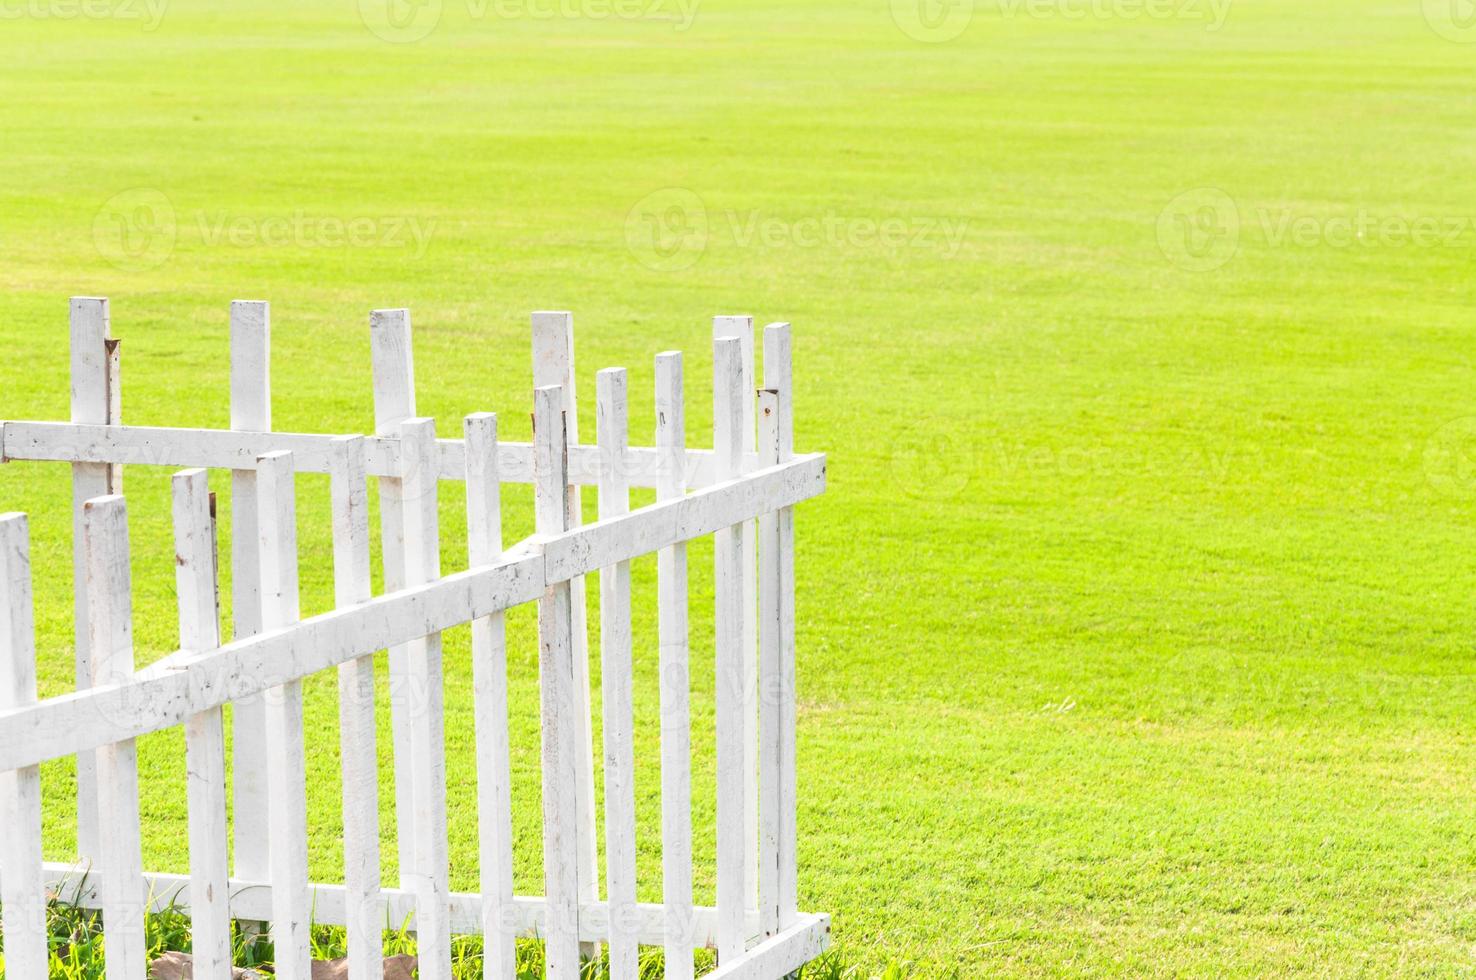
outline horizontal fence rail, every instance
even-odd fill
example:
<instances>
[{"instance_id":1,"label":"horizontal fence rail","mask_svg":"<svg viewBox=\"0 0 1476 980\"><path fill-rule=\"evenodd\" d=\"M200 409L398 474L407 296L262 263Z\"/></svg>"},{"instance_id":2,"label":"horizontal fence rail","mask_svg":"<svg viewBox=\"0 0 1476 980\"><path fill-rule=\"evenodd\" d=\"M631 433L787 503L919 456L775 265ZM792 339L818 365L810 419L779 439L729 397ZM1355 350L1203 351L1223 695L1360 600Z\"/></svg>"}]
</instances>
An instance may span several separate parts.
<instances>
[{"instance_id":1,"label":"horizontal fence rail","mask_svg":"<svg viewBox=\"0 0 1476 980\"><path fill-rule=\"evenodd\" d=\"M180 908L191 916L195 977L229 978L233 921L244 939L270 934L278 978L309 980L311 923L345 927L350 980L381 976L384 927L403 924L417 936L420 977L450 980L453 935L482 935L484 976L514 978L516 940L542 940L549 978L572 980L608 945L610 977L636 980L642 945L664 948L666 977L692 978L695 948L717 950L715 977L774 978L793 972L829 945L829 917L797 911L793 507L825 491L825 456L793 453L789 324L764 329L764 387L758 390L752 317L715 317L713 329L714 450L686 448L681 354L656 356L655 447L630 446L625 370L597 373L595 446L578 445L572 316L535 313L533 441L500 443L494 414L468 415L460 439L437 439L435 421L416 416L408 311L378 310L370 318L376 433L364 436L271 432L267 304L239 301L231 306L231 425L228 430L121 425L118 352L105 299L72 301L73 409L71 422L0 422L0 459L70 463L73 476L77 691L38 701L26 516L0 515L0 894L9 977L45 976L47 900L102 909L109 980L144 978L144 911ZM124 465L184 467L171 482L180 642L176 653L134 669L127 507L120 493ZM538 610L544 895L515 895L505 611L534 603ZM638 902L630 561L657 554L662 902ZM470 623L479 893L451 892L442 632ZM338 677L343 884L310 880L303 681L331 668ZM135 740L179 725L186 735L189 875L144 871ZM717 905L693 903L692 670L715 670ZM299 615L296 473L328 474L335 608L305 619ZM78 859L42 860L40 764L77 757ZM375 654L389 650L390 730L400 881L381 878ZM715 646L694 650L688 628L687 544L714 539ZM229 470L235 640L221 643L216 510L209 469ZM436 494L440 481L465 482L470 569L443 574ZM501 487L533 484L537 533L508 547L502 539ZM372 595L368 480L379 482L384 593ZM587 642L585 575L599 576L599 650ZM598 520L580 523L580 487L598 492ZM657 501L632 509L633 488L654 488ZM590 657L598 653L601 698L592 698ZM226 705L235 736L227 759ZM604 836L603 890L597 837Z\"/></svg>"}]
</instances>

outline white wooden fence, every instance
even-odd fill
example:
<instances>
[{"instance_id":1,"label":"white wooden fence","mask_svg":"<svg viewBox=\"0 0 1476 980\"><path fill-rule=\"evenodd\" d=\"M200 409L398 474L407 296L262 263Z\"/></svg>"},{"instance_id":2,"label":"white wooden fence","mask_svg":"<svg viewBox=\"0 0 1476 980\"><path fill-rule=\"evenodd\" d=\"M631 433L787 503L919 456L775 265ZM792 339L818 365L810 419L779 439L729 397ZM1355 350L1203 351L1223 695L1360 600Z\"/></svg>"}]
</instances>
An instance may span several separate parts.
<instances>
[{"instance_id":1,"label":"white wooden fence","mask_svg":"<svg viewBox=\"0 0 1476 980\"><path fill-rule=\"evenodd\" d=\"M534 441L499 442L494 414L468 415L461 440L437 439L434 420L416 417L408 312L384 309L371 315L376 431L371 437L282 433L271 431L267 303L236 302L231 309L231 430L140 427L121 424L118 350L104 298L71 301L72 421L0 423L0 458L70 462L74 488L77 692L38 702L26 515L0 516L0 888L8 977L23 980L46 976L46 891L103 912L109 980L145 977L143 910L175 901L191 915L197 978L229 977L231 919L269 924L282 980L308 980L311 923L346 926L352 980L380 977L382 928L409 920L419 939L421 978L450 978L452 935L484 935L486 977L513 978L515 938L543 938L549 977L574 980L584 958L608 942L612 978L636 977L638 945L664 946L667 977L692 978L696 947L718 950L716 977L780 978L828 946L829 917L797 911L793 505L824 491L825 457L792 452L790 326L764 329L764 388L755 392L752 318L714 320L714 448L685 448L682 354L657 355L655 448L628 446L625 371L612 367L597 374L597 445L577 442L571 315L533 314ZM134 669L127 527L122 465L187 467L172 479L180 650L143 670ZM693 906L687 541L715 536L715 659L697 668L716 670L716 907ZM538 603L544 896L514 895L504 611ZM630 560L658 553L662 903L637 903ZM471 623L481 891L449 891L441 630ZM309 881L302 680L334 667L339 675L345 881ZM190 875L144 872L135 738L177 725L186 729ZM330 473L336 609L299 618L294 473ZM373 654L388 649L400 880L393 888L380 879ZM39 763L76 754L80 862L43 862ZM584 575L599 577L606 890L600 898ZM213 505L206 468L231 471L234 640L221 644ZM466 480L470 569L443 575L439 562L438 481ZM534 484L537 534L509 548L501 540L500 486L508 481ZM385 594L371 596L367 478L379 480ZM579 488L597 486L600 520L580 527ZM234 797L234 869L228 865L227 778ZM630 488L655 487L656 503L631 511ZM228 769L222 707L233 705L233 753Z\"/></svg>"}]
</instances>

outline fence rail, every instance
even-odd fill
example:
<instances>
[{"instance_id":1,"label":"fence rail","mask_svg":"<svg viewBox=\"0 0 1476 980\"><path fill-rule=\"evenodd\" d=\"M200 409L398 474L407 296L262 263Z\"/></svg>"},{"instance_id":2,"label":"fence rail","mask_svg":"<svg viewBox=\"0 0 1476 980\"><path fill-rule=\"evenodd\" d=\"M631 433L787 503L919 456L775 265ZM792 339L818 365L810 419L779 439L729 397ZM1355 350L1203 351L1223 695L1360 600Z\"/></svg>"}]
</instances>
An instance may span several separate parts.
<instances>
[{"instance_id":1,"label":"fence rail","mask_svg":"<svg viewBox=\"0 0 1476 980\"><path fill-rule=\"evenodd\" d=\"M824 491L824 456L792 454L789 325L764 330L765 389L756 391L752 318L714 319L714 450L685 448L681 354L657 355L655 447L629 446L626 373L610 368L597 374L595 446L577 443L571 316L534 313L534 440L501 444L490 412L466 417L460 439L437 439L434 420L416 417L408 312L378 310L371 316L376 434L345 436L271 432L266 303L233 303L230 430L122 426L119 361L105 299L72 300L72 422L0 422L0 459L65 462L73 465L78 691L38 701L26 516L0 516L0 812L0 887L10 977L44 977L46 893L102 910L110 980L144 977L143 908L170 900L190 911L197 978L229 977L231 921L271 930L278 978L308 980L311 923L346 926L352 980L380 976L383 923L407 921L418 936L420 977L450 978L452 935L482 934L487 977L513 977L515 939L542 938L550 977L570 980L607 943L612 978L636 978L639 945L664 946L667 977L692 977L696 947L718 950L717 977L782 977L828 945L829 918L796 910L793 506ZM714 537L718 902L710 909L693 905L687 542ZM127 520L122 465L182 466L172 483L180 649L143 670L134 670ZM535 602L538 607L544 896L514 895L504 612ZM634 720L630 560L658 554L662 903L637 903ZM480 892L452 893L449 883L442 630L471 623ZM344 863L342 884L309 881L302 680L332 667L338 671ZM185 728L190 875L146 873L142 866L135 739L176 725ZM295 473L330 474L335 609L299 618ZM74 754L78 760L78 862L42 861L39 764ZM381 880L374 654L388 652L400 881ZM221 644L215 514L207 467L231 470L234 640ZM466 483L469 569L441 573L437 485L456 479ZM603 744L594 746L583 576L598 574ZM533 483L536 534L509 547L501 540L501 484ZM379 480L384 594L371 595L368 479ZM597 868L595 762L603 768L604 898ZM599 520L579 524L580 486L598 488ZM655 487L657 502L631 510L633 487ZM227 760L224 706L233 705L234 750ZM235 823L227 828L227 792L234 794ZM228 831L235 836L236 867L228 865Z\"/></svg>"}]
</instances>

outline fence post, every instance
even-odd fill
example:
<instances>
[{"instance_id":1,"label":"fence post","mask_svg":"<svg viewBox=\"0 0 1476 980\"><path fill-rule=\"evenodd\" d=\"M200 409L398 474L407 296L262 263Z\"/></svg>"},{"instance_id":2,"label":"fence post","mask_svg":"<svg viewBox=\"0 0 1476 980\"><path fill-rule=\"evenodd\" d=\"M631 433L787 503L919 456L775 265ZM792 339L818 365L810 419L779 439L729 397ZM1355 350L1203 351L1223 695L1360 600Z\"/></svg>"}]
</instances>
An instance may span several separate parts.
<instances>
[{"instance_id":1,"label":"fence post","mask_svg":"<svg viewBox=\"0 0 1476 980\"><path fill-rule=\"evenodd\" d=\"M504 613L498 612L472 622L472 654L477 775L482 926L484 935L485 978L516 980L515 954L513 852L510 783L511 778ZM475 567L496 562L502 551L497 417L489 412L466 416L464 424L469 565Z\"/></svg>"},{"instance_id":2,"label":"fence post","mask_svg":"<svg viewBox=\"0 0 1476 980\"><path fill-rule=\"evenodd\" d=\"M741 955L745 947L744 913L748 894L745 878L748 863L745 767L747 715L743 601L742 524L720 529L714 534L717 796L717 933L719 962L729 962ZM741 341L736 337L724 337L714 341L714 478L719 483L739 478L742 467L744 399Z\"/></svg>"},{"instance_id":3,"label":"fence post","mask_svg":"<svg viewBox=\"0 0 1476 980\"><path fill-rule=\"evenodd\" d=\"M264 698L258 695L232 703L232 771L234 855L235 874L239 879L259 882L269 880L271 838L268 821L266 708ZM268 302L236 300L230 306L230 428L237 431L270 432L272 427L270 389L270 310ZM232 542L231 547L233 636L236 640L262 632L261 570L257 478L254 466L231 471Z\"/></svg>"},{"instance_id":4,"label":"fence post","mask_svg":"<svg viewBox=\"0 0 1476 980\"><path fill-rule=\"evenodd\" d=\"M551 980L577 980L580 974L579 918L580 884L577 861L585 843L581 838L577 788L580 748L577 738L577 670L572 631L571 582L547 583L538 611L542 736L541 754L544 820L543 837L544 845L547 971ZM536 388L533 419L536 532L541 535L558 535L568 528L566 401L561 386Z\"/></svg>"},{"instance_id":5,"label":"fence post","mask_svg":"<svg viewBox=\"0 0 1476 980\"><path fill-rule=\"evenodd\" d=\"M665 916L665 960L667 980L692 980L694 973L693 931L690 718L687 549L684 541L658 551L658 638L660 683L663 868ZM665 352L656 356L656 425L655 440L659 465L658 500L680 499L686 492L686 474L682 355L678 352Z\"/></svg>"},{"instance_id":6,"label":"fence post","mask_svg":"<svg viewBox=\"0 0 1476 980\"><path fill-rule=\"evenodd\" d=\"M73 297L70 302L71 393L71 422L91 424L116 424L119 420L121 401L118 342L110 338L110 310L107 298ZM92 656L89 650L88 600L83 525L83 507L91 499L121 492L121 467L103 463L73 463L72 468L73 487L74 597L76 684L79 690L92 686ZM76 767L79 856L88 861L97 859L99 838L96 751L77 754Z\"/></svg>"},{"instance_id":7,"label":"fence post","mask_svg":"<svg viewBox=\"0 0 1476 980\"><path fill-rule=\"evenodd\" d=\"M48 938L42 859L41 790L39 766L0 773L0 824L8 829L0 837L0 907L2 911L6 961L10 975L18 978L45 978L48 970ZM0 710L20 708L37 702L34 628L27 518L22 513L0 514L0 627Z\"/></svg>"},{"instance_id":8,"label":"fence post","mask_svg":"<svg viewBox=\"0 0 1476 980\"><path fill-rule=\"evenodd\" d=\"M227 840L225 746L222 709L216 707L187 718L185 725L190 866L191 872L190 905L194 975L201 980L231 980L232 967ZM175 474L172 481L176 587L178 601L180 650L202 655L220 646L215 513L215 500L208 488L208 475L205 469L190 469Z\"/></svg>"},{"instance_id":9,"label":"fence post","mask_svg":"<svg viewBox=\"0 0 1476 980\"><path fill-rule=\"evenodd\" d=\"M580 848L578 855L579 893L582 901L596 901L599 889L594 784L591 687L586 618L586 585L584 576L578 576L570 583L571 625L575 670L575 684L576 792L579 816ZM567 312L536 312L532 314L534 388L557 386L562 390L567 446L579 445L572 314ZM583 523L580 488L571 482L567 484L566 527L574 527ZM584 954L592 958L599 953L598 944L584 944Z\"/></svg>"},{"instance_id":10,"label":"fence post","mask_svg":"<svg viewBox=\"0 0 1476 980\"><path fill-rule=\"evenodd\" d=\"M378 813L374 657L370 654L341 664L338 669L341 757L343 780L343 824L345 907L349 980L383 980L383 925L378 908L381 892ZM354 605L371 598L370 542L364 438L357 435L332 439L329 462L336 608Z\"/></svg>"},{"instance_id":11,"label":"fence post","mask_svg":"<svg viewBox=\"0 0 1476 980\"><path fill-rule=\"evenodd\" d=\"M777 717L777 813L778 817L776 914L778 930L785 930L797 922L797 810L796 731L797 720L795 646L794 514L791 506L775 513L772 546L773 563L766 581L771 594L766 607L773 631L771 659L777 669L773 681L778 685L772 694ZM778 323L766 326L764 340L765 388L773 392L772 448L770 452L776 462L786 462L793 458L793 398L790 324Z\"/></svg>"},{"instance_id":12,"label":"fence post","mask_svg":"<svg viewBox=\"0 0 1476 980\"><path fill-rule=\"evenodd\" d=\"M265 692L267 749L271 763L268 772L271 849L271 934L275 951L277 980L310 980L308 862L306 816L305 753L301 679L291 678ZM289 626L299 620L299 603L293 455L289 452L272 452L257 458L263 629L270 630Z\"/></svg>"},{"instance_id":13,"label":"fence post","mask_svg":"<svg viewBox=\"0 0 1476 980\"><path fill-rule=\"evenodd\" d=\"M758 656L756 522L750 519L742 524L742 648L746 738L744 748L745 845L747 856L745 865L746 905L755 911L759 906L758 808L759 790L758 773L759 741ZM752 454L756 451L755 333L752 315L713 317L713 338L738 337L741 346L742 430L742 451Z\"/></svg>"},{"instance_id":14,"label":"fence post","mask_svg":"<svg viewBox=\"0 0 1476 980\"><path fill-rule=\"evenodd\" d=\"M144 912L146 896L142 867L136 752L135 741L130 738L98 750L98 812L108 818L99 823L100 903L103 916L108 980L144 980L146 963ZM93 685L125 683L134 677L131 620L131 591L126 508L122 496L112 495L88 501L83 507L84 543L87 555L89 647L92 655Z\"/></svg>"},{"instance_id":15,"label":"fence post","mask_svg":"<svg viewBox=\"0 0 1476 980\"><path fill-rule=\"evenodd\" d=\"M422 980L450 980L449 870L443 713L442 635L433 633L409 644L408 709L413 760L410 775L415 811L414 870L412 878L417 896L418 972ZM399 427L406 586L426 585L440 577L437 495L439 472L439 450L432 418L406 420Z\"/></svg>"},{"instance_id":16,"label":"fence post","mask_svg":"<svg viewBox=\"0 0 1476 980\"><path fill-rule=\"evenodd\" d=\"M376 435L397 437L400 423L415 416L415 395L410 316L406 309L384 309L371 312L370 329ZM416 828L412 778L414 758L409 715L410 647L403 644L388 651L399 870L402 885L415 870ZM407 584L402 479L398 476L379 477L383 585L386 593L403 589Z\"/></svg>"},{"instance_id":17,"label":"fence post","mask_svg":"<svg viewBox=\"0 0 1476 980\"><path fill-rule=\"evenodd\" d=\"M638 973L636 858L636 803L634 782L632 633L630 603L630 562L623 561L600 570L601 664L605 785L604 789L610 965L611 980L636 980ZM627 382L625 370L613 367L597 374L597 441L600 449L599 518L603 520L629 514L626 462L628 441Z\"/></svg>"}]
</instances>

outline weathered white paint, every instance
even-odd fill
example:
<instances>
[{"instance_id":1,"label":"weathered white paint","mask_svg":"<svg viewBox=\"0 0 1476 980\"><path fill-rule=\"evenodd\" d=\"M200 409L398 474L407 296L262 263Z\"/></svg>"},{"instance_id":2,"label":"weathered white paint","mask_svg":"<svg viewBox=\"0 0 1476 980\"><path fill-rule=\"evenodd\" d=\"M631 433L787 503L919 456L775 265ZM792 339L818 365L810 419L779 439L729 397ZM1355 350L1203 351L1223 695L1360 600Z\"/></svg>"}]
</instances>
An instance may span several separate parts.
<instances>
[{"instance_id":1,"label":"weathered white paint","mask_svg":"<svg viewBox=\"0 0 1476 980\"><path fill-rule=\"evenodd\" d=\"M669 542L658 551L658 639L661 740L663 894L665 909L665 965L667 980L691 980L694 975L693 943L682 931L693 921L690 714L687 559L685 538ZM655 358L656 449L663 461L657 499L668 505L684 505L685 439L682 356L679 352L664 352Z\"/></svg>"},{"instance_id":2,"label":"weathered white paint","mask_svg":"<svg viewBox=\"0 0 1476 980\"><path fill-rule=\"evenodd\" d=\"M435 440L432 420L414 418L407 315L383 310L375 316L376 436L366 438L119 426L115 383L103 423L2 423L0 454L101 466L184 457L251 476L256 554L261 610L256 634L220 646L211 502L203 471L178 474L175 483L181 650L135 674L127 625L126 525L118 498L111 551L88 593L124 598L122 618L105 606L89 612L88 650L108 651L92 672L128 661L122 676L91 676L92 688L44 702L0 701L0 774L73 752L98 751L110 814L132 792L132 823L104 829L98 868L78 899L114 908L109 925L117 971L131 971L124 905L159 907L163 895L142 896L143 884L170 889L194 911L201 974L221 975L226 918L273 921L281 977L306 977L308 920L350 925L355 980L378 973L377 926L407 919L420 934L422 976L448 978L452 932L487 933L486 976L512 976L512 938L535 933L548 941L550 976L577 976L580 955L610 940L613 976L635 977L637 942L665 946L670 977L689 977L694 946L719 948L719 976L764 977L786 974L825 947L828 921L798 914L795 898L793 505L824 490L824 456L793 457L789 330L781 323L766 329L763 437L756 440L751 319L715 319L714 450L684 449L680 354L657 357L657 446L627 447L623 371L600 372L597 447L574 446L572 336L567 315L547 315L537 349L565 383L536 391L534 443L499 447L492 415L469 417L464 440ZM503 610L540 597L546 899L513 896ZM693 907L686 542L715 534L718 698L718 907ZM636 904L629 560L658 552L662 730L663 904ZM472 622L483 892L464 896L449 892L439 632ZM311 885L307 879L301 680L332 665L340 668L345 787L346 885ZM271 868L262 878L226 878L222 706L266 691L269 695ZM182 722L188 731L192 877L144 874L139 864L134 737ZM408 751L395 753L411 802L401 833L404 887L385 889L378 880L373 713L373 653L385 645L405 651ZM292 484L295 471L329 472L333 478L337 609L299 623ZM599 902L594 855L592 773L579 773L591 747L575 582L599 571L601 588L607 901ZM435 499L441 479L467 480L471 570L441 577ZM501 550L499 487L509 465L534 481L538 534L507 552ZM403 580L370 599L366 479L373 474L389 482L386 556ZM35 885L39 849L0 846L0 898ZM265 308L261 307L258 369L244 356L242 413L265 413ZM576 483L600 485L600 520L578 527ZM628 486L653 484L659 501L629 514ZM21 826L21 794L12 790L4 814Z\"/></svg>"},{"instance_id":3,"label":"weathered white paint","mask_svg":"<svg viewBox=\"0 0 1476 980\"><path fill-rule=\"evenodd\" d=\"M392 644L400 643L529 601L542 593L545 583L566 577L563 568L583 572L667 548L756 515L775 504L800 502L824 490L824 455L812 454L745 479L641 508L621 522L599 522L541 541L542 554L515 547L499 563L445 576L432 584L398 591L347 609L339 609L304 620L296 627L231 642L207 658L181 664L170 658L170 669L142 671L134 682L52 698L25 709L0 713L0 771L54 758L58 754L149 733L181 722L186 715L260 692L273 685L265 678L302 677Z\"/></svg>"},{"instance_id":4,"label":"weathered white paint","mask_svg":"<svg viewBox=\"0 0 1476 980\"><path fill-rule=\"evenodd\" d=\"M383 980L382 934L384 921L378 917L380 874L374 656L368 655L339 664L338 675L341 764L343 773L343 829L346 930L349 980ZM363 437L348 436L335 439L330 454L330 483L336 608L350 607L371 599L370 534Z\"/></svg>"},{"instance_id":5,"label":"weathered white paint","mask_svg":"<svg viewBox=\"0 0 1476 980\"><path fill-rule=\"evenodd\" d=\"M477 771L480 874L483 914L478 926L484 937L484 977L488 980L516 980L515 925L512 920L514 896L510 742L508 728L506 647L504 613L496 612L472 621L472 654ZM502 552L501 509L496 415L477 412L464 420L469 563L474 567L497 562Z\"/></svg>"},{"instance_id":6,"label":"weathered white paint","mask_svg":"<svg viewBox=\"0 0 1476 980\"><path fill-rule=\"evenodd\" d=\"M249 470L258 456L270 451L292 451L298 472L328 473L332 435L305 433L255 433L213 429L116 425L94 425L60 422L12 421L0 423L5 460L127 464L170 467L189 466ZM498 449L500 477L504 483L532 484L532 444L503 441ZM370 477L396 476L401 470L398 439L392 436L366 436L366 470ZM659 480L657 451L650 447L628 447L625 465L628 482L632 487L654 488ZM570 481L583 485L598 485L600 470L600 455L596 446L571 446L569 450ZM440 480L452 481L464 479L465 451L461 439L438 439ZM710 449L687 450L685 484L694 490L714 483L714 455ZM744 472L758 468L757 454L744 453Z\"/></svg>"},{"instance_id":7,"label":"weathered white paint","mask_svg":"<svg viewBox=\"0 0 1476 980\"><path fill-rule=\"evenodd\" d=\"M201 466L223 465L231 471L232 544L231 548L233 639L257 635L262 629L262 607L256 459L269 451L292 448L268 443L272 427L270 384L270 308L268 302L237 300L230 306L230 427L234 432L249 433L260 443L255 451L231 463L220 464L203 457L184 459L168 465ZM232 776L235 874L246 879L264 879L269 875L271 838L269 833L265 702L259 697L248 697L232 707Z\"/></svg>"},{"instance_id":8,"label":"weathered white paint","mask_svg":"<svg viewBox=\"0 0 1476 980\"><path fill-rule=\"evenodd\" d=\"M414 807L415 861L410 880L419 897L418 912L421 933L418 972L422 980L450 980L449 870L444 741L444 693L441 633L434 632L409 643L408 678L410 682L408 710L413 758L410 775ZM401 478L406 586L426 585L440 578L439 540L435 464L435 424L431 418L410 419L399 425L404 467Z\"/></svg>"},{"instance_id":9,"label":"weathered white paint","mask_svg":"<svg viewBox=\"0 0 1476 980\"><path fill-rule=\"evenodd\" d=\"M622 561L600 570L601 670L603 713L604 787L607 897L611 910L609 967L612 980L636 980L638 973L638 948L635 928L636 888L636 803L634 779L634 734L630 562ZM612 367L597 374L597 440L605 455L598 502L600 520L618 519L629 513L629 495L622 468L628 437L627 382L625 370Z\"/></svg>"},{"instance_id":10,"label":"weathered white paint","mask_svg":"<svg viewBox=\"0 0 1476 980\"><path fill-rule=\"evenodd\" d=\"M271 838L270 877L273 887L271 927L277 980L310 980L310 939L311 911L308 889L308 857L306 816L305 753L301 676L285 677L266 694L269 818ZM299 621L299 607L294 472L290 453L282 452L263 455L257 462L258 519L263 625L265 630L285 629Z\"/></svg>"},{"instance_id":11,"label":"weathered white paint","mask_svg":"<svg viewBox=\"0 0 1476 980\"><path fill-rule=\"evenodd\" d=\"M745 719L744 768L745 830L746 865L745 869L746 903L750 910L759 908L758 801L759 732L757 590L756 525L751 519L742 524L742 599L743 619L742 636ZM714 316L713 338L737 337L741 352L741 388L743 392L742 447L745 462L756 452L755 341L753 316ZM740 472L749 472L752 468L740 463Z\"/></svg>"},{"instance_id":12,"label":"weathered white paint","mask_svg":"<svg viewBox=\"0 0 1476 980\"><path fill-rule=\"evenodd\" d=\"M752 949L740 960L724 965L706 976L712 980L777 980L788 975L823 953L829 947L830 933L830 918L824 914L797 916L795 922L782 933L765 941Z\"/></svg>"},{"instance_id":13,"label":"weathered white paint","mask_svg":"<svg viewBox=\"0 0 1476 980\"><path fill-rule=\"evenodd\" d=\"M794 525L792 504L776 511L776 552L778 564L774 585L779 665L777 701L779 721L779 764L778 929L787 930L797 922L797 801L796 752L797 700L795 661ZM777 459L781 465L793 457L793 398L790 324L779 323L766 326L764 357L766 389L777 392L774 442L777 446Z\"/></svg>"},{"instance_id":14,"label":"weathered white paint","mask_svg":"<svg viewBox=\"0 0 1476 980\"><path fill-rule=\"evenodd\" d=\"M778 932L779 910L779 845L782 798L780 762L781 753L780 700L783 676L779 644L778 588L780 583L779 541L777 512L769 512L758 517L758 556L760 673L758 688L760 707L760 780L758 802L760 817L759 859L759 908L763 936L773 936ZM759 392L759 450L777 465L779 454L779 393L767 389Z\"/></svg>"},{"instance_id":15,"label":"weathered white paint","mask_svg":"<svg viewBox=\"0 0 1476 980\"><path fill-rule=\"evenodd\" d=\"M399 424L416 415L410 317L408 309L386 309L371 312L370 330L375 426L377 435L399 437ZM408 644L391 645L388 653L392 735L394 757L399 873L403 884L414 871L416 832L413 784L411 775L414 759L410 714L411 681L409 659L413 652ZM379 479L382 560L384 592L394 593L407 585L402 479L403 461L396 459L397 467Z\"/></svg>"},{"instance_id":16,"label":"weathered white paint","mask_svg":"<svg viewBox=\"0 0 1476 980\"><path fill-rule=\"evenodd\" d=\"M714 539L716 705L717 847L717 906L719 914L719 963L730 962L742 955L744 945L743 921L748 889L744 880L747 869L745 764L747 708L745 704L746 672L744 641L742 525L736 524L717 529ZM745 390L743 381L741 340L725 336L714 341L714 448L719 452L720 477L738 479L742 453Z\"/></svg>"},{"instance_id":17,"label":"weathered white paint","mask_svg":"<svg viewBox=\"0 0 1476 980\"><path fill-rule=\"evenodd\" d=\"M571 630L575 673L575 714L573 720L577 747L576 764L576 791L580 825L578 863L580 898L585 901L597 899L599 892L596 819L594 801L594 755L592 729L590 662L588 650L586 584L582 574L570 581ZM582 525L581 493L577 484L568 477L568 446L579 445L572 313L564 312L535 312L531 315L534 388L560 386L564 399L566 507L566 529ZM587 958L599 955L598 947L586 945L582 952Z\"/></svg>"},{"instance_id":18,"label":"weathered white paint","mask_svg":"<svg viewBox=\"0 0 1476 980\"><path fill-rule=\"evenodd\" d=\"M7 828L0 836L0 905L8 968L16 978L46 977L48 962L46 895L43 881L41 788L39 767L31 766L12 772L0 772L0 826ZM34 703L37 697L33 607L30 569L28 523L25 514L9 513L0 516L0 631L0 710Z\"/></svg>"},{"instance_id":19,"label":"weathered white paint","mask_svg":"<svg viewBox=\"0 0 1476 980\"><path fill-rule=\"evenodd\" d=\"M110 312L107 298L75 297L70 300L70 389L72 422L106 425L119 421L115 409L120 403L117 343L110 338ZM87 645L89 636L86 562L83 545L82 516L86 500L121 492L118 478L120 471L104 463L75 463L72 467L73 489L73 540L75 679L78 690L90 687L92 675L91 656ZM97 773L96 753L80 753L76 759L78 851L83 858L95 858L98 846Z\"/></svg>"},{"instance_id":20,"label":"weathered white paint","mask_svg":"<svg viewBox=\"0 0 1476 980\"><path fill-rule=\"evenodd\" d=\"M100 821L97 864L106 874L101 894L108 980L144 980L146 966L143 907L146 896L142 868L136 750L134 740L128 739L98 747L98 813L108 818ZM89 500L83 507L83 541L86 558L89 640L94 684L126 682L134 670L131 619L131 590L126 507L122 496L112 495Z\"/></svg>"},{"instance_id":21,"label":"weathered white paint","mask_svg":"<svg viewBox=\"0 0 1476 980\"><path fill-rule=\"evenodd\" d=\"M202 898L192 909L192 942L195 976L201 980L231 980L231 919L228 897L229 878L225 742L222 711L218 706L190 717L185 725L190 864L192 892ZM177 472L172 480L172 511L174 534L176 591L179 610L179 639L181 652L187 655L207 654L220 646L216 535L214 501L208 487L208 473L201 468Z\"/></svg>"},{"instance_id":22,"label":"weathered white paint","mask_svg":"<svg viewBox=\"0 0 1476 980\"><path fill-rule=\"evenodd\" d=\"M580 971L579 916L580 886L578 868L582 823L579 819L577 788L579 761L576 682L569 581L548 582L539 603L540 671L542 742L543 833L547 930L546 947L548 976L553 980L577 980ZM536 528L540 534L552 535L564 532L569 523L565 454L566 440L564 391L558 385L535 389L534 414Z\"/></svg>"}]
</instances>

